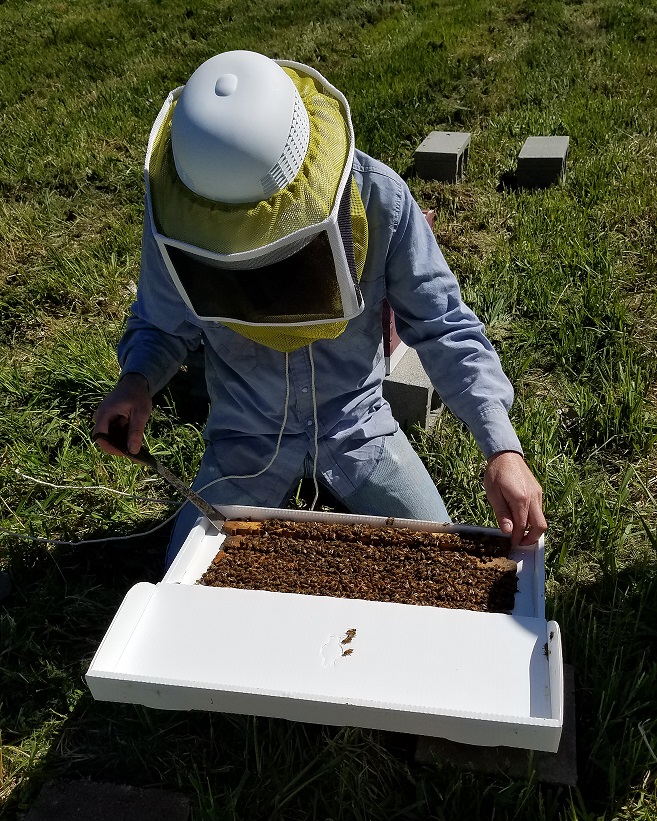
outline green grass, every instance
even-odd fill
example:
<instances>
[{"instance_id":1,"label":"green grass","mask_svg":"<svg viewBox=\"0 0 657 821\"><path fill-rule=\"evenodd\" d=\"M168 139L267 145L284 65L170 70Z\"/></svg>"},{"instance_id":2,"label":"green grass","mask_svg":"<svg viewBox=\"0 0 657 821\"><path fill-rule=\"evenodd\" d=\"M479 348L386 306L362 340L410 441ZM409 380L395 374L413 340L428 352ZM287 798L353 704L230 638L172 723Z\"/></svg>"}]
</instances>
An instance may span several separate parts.
<instances>
[{"instance_id":1,"label":"green grass","mask_svg":"<svg viewBox=\"0 0 657 821\"><path fill-rule=\"evenodd\" d=\"M6 1L0 4L0 124L4 141L0 159L0 563L12 575L14 591L0 611L0 798L9 819L30 805L44 782L54 777L83 777L182 790L192 798L195 821L222 819L363 819L502 819L655 821L657 817L657 452L657 238L655 0L511 0L448 2L381 0L252 3L163 0ZM518 393L512 414L533 469L543 485L550 528L547 541L548 613L562 625L565 657L576 676L579 784L576 790L461 772L448 765L413 763L408 738L383 733L224 715L170 713L92 702L83 680L85 669L126 590L137 580L158 580L168 526L154 530L175 510L169 490L139 466L103 456L89 441L93 410L117 378L115 348L138 278L143 189L142 164L149 128L168 90L183 82L202 60L227 48L250 48L315 65L350 99L358 145L404 173L422 206L436 209L436 236L468 300L484 321ZM482 458L458 421L444 413L432 435L417 434L416 443L456 519L493 523L481 484ZM191 481L202 450L198 420L184 410L187 377L183 373L158 402L148 436L149 444L176 473ZM473 136L467 180L459 186L423 182L412 175L412 151L432 129L468 130ZM566 183L544 191L524 192L513 189L514 161L527 135L568 134L571 139ZM99 540L75 547L40 540Z\"/></svg>"}]
</instances>

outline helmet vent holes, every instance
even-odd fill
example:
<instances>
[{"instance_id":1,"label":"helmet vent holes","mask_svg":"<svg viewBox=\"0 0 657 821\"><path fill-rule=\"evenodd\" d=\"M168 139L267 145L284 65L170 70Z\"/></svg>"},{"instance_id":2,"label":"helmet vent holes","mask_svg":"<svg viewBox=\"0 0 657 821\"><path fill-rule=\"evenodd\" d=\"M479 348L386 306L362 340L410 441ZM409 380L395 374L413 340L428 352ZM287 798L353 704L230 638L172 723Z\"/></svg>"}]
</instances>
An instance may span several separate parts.
<instances>
[{"instance_id":1,"label":"helmet vent holes","mask_svg":"<svg viewBox=\"0 0 657 821\"><path fill-rule=\"evenodd\" d=\"M288 137L281 155L276 163L261 180L264 196L268 198L282 189L294 179L302 166L308 147L310 135L310 124L307 111L296 89L293 113Z\"/></svg>"}]
</instances>

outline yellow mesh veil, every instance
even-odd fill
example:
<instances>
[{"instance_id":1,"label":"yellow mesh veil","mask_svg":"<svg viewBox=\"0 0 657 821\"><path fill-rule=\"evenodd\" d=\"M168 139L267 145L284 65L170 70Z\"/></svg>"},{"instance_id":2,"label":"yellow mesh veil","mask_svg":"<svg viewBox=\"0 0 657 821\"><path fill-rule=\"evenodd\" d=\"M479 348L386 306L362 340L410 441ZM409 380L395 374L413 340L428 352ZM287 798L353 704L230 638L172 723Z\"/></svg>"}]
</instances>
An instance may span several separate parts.
<instances>
[{"instance_id":1,"label":"yellow mesh veil","mask_svg":"<svg viewBox=\"0 0 657 821\"><path fill-rule=\"evenodd\" d=\"M302 228L320 223L332 213L337 188L349 153L349 135L341 102L324 91L314 78L288 66L282 68L291 77L309 114L310 139L306 157L298 174L286 188L264 201L244 204L226 204L203 198L186 187L176 173L170 136L173 105L164 118L153 142L148 171L154 221L158 232L173 239L219 254L234 254L265 246ZM346 327L346 320L333 323L299 326L253 326L236 323L224 323L231 329L252 340L280 351L288 352L320 339L331 339L340 335ZM360 194L352 176L350 183L352 228L357 277L361 278L367 251L367 220Z\"/></svg>"}]
</instances>

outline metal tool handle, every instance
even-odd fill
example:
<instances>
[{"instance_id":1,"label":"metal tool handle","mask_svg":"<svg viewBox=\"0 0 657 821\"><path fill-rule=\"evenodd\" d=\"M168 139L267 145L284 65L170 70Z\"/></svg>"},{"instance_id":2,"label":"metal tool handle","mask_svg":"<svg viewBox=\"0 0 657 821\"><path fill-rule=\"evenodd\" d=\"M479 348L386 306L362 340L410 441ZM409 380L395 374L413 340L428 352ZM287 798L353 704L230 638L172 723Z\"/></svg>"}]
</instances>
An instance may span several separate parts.
<instances>
[{"instance_id":1,"label":"metal tool handle","mask_svg":"<svg viewBox=\"0 0 657 821\"><path fill-rule=\"evenodd\" d=\"M107 434L98 432L92 435L92 441L103 440L133 461L148 466L154 470L189 501L220 530L226 518L210 504L154 457L146 447L142 446L136 454L130 453L127 448L127 428L116 425L111 427Z\"/></svg>"},{"instance_id":2,"label":"metal tool handle","mask_svg":"<svg viewBox=\"0 0 657 821\"><path fill-rule=\"evenodd\" d=\"M92 436L92 441L96 441L101 440L105 441L125 456L135 462L146 465L157 471L157 461L144 445L138 452L134 454L129 451L127 445L127 435L128 431L127 426L123 427L116 425L112 425L107 433L95 432Z\"/></svg>"},{"instance_id":3,"label":"metal tool handle","mask_svg":"<svg viewBox=\"0 0 657 821\"><path fill-rule=\"evenodd\" d=\"M221 514L208 502L192 489L185 484L163 464L156 460L156 469L159 475L163 478L184 496L217 527L220 529L226 518Z\"/></svg>"}]
</instances>

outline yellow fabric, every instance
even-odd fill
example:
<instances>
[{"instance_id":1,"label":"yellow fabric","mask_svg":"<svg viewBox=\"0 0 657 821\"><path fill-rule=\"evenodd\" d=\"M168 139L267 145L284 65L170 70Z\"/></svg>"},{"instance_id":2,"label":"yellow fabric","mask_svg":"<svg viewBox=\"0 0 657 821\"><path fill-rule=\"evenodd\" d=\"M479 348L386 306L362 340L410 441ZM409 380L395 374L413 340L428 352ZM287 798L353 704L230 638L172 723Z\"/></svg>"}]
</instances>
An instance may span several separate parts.
<instances>
[{"instance_id":1,"label":"yellow fabric","mask_svg":"<svg viewBox=\"0 0 657 821\"><path fill-rule=\"evenodd\" d=\"M239 253L264 246L301 228L322 222L331 213L337 188L348 154L349 135L340 102L322 91L313 78L285 67L295 85L308 112L310 121L310 138L306 157L298 174L288 186L267 200L251 204L229 204L212 201L197 195L185 186L176 173L170 137L173 106L164 120L153 145L149 167L149 178L155 222L160 234L220 254Z\"/></svg>"},{"instance_id":2,"label":"yellow fabric","mask_svg":"<svg viewBox=\"0 0 657 821\"><path fill-rule=\"evenodd\" d=\"M236 323L225 323L228 327L243 336L258 343L282 352L291 352L321 339L334 339L344 331L347 325L346 320L337 322L304 326L249 326ZM356 184L352 176L351 181L351 211L353 240L357 275L359 282L363 272L367 252L368 230L365 209Z\"/></svg>"},{"instance_id":3,"label":"yellow fabric","mask_svg":"<svg viewBox=\"0 0 657 821\"><path fill-rule=\"evenodd\" d=\"M282 67L293 81L309 114L310 136L306 157L298 174L288 186L267 200L251 204L225 204L200 197L185 186L176 174L170 136L173 105L154 140L148 171L154 220L158 231L165 236L219 254L238 253L265 246L301 228L320 223L328 217L333 209L336 192L349 152L349 135L344 111L339 100L324 92L316 79L288 67ZM283 352L289 352L318 340L336 338L345 330L346 321L304 326L250 326L237 323L225 323L234 331L256 342ZM357 186L351 178L351 209L353 238L357 275L360 281L366 257L368 236L366 214Z\"/></svg>"}]
</instances>

